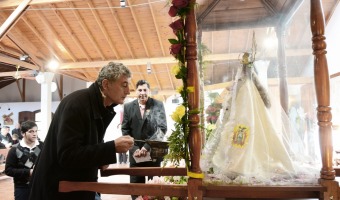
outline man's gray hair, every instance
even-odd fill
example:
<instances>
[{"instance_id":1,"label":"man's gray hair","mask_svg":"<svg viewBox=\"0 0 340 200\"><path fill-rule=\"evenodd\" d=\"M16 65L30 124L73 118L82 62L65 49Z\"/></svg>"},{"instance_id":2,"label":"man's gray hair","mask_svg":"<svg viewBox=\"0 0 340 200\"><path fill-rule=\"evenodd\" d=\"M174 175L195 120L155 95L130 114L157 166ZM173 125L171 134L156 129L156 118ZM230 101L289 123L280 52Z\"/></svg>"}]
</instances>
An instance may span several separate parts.
<instances>
[{"instance_id":1,"label":"man's gray hair","mask_svg":"<svg viewBox=\"0 0 340 200\"><path fill-rule=\"evenodd\" d=\"M121 63L119 63L109 62L106 66L102 67L101 71L99 73L98 77L96 81L100 87L101 89L102 87L102 82L105 78L106 79L110 81L115 81L118 79L123 75L128 77L129 78L131 77L131 73L129 69L124 65Z\"/></svg>"}]
</instances>

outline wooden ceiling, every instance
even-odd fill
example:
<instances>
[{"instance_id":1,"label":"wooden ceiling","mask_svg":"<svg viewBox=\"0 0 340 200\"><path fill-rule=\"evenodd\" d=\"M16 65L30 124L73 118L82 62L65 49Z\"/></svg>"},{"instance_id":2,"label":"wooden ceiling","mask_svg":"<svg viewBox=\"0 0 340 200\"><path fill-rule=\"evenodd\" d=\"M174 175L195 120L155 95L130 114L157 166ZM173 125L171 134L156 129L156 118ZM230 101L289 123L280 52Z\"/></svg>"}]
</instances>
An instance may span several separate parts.
<instances>
[{"instance_id":1,"label":"wooden ceiling","mask_svg":"<svg viewBox=\"0 0 340 200\"><path fill-rule=\"evenodd\" d=\"M59 68L54 73L90 82L95 80L101 67L110 61L121 62L129 67L133 74L130 89L135 91L135 83L140 79L145 79L150 82L155 97L163 100L168 96L175 93L176 88L182 84L171 73L171 69L176 60L170 55L168 38L175 38L168 24L175 20L168 15L168 0L126 0L126 7L121 7L119 0L0 0L0 88L16 81L20 73L20 79L33 79L39 71L48 71L47 64L52 58L60 63ZM202 42L210 51L204 58L207 63L204 68L204 80L206 87L217 88L219 84L230 80L235 69L239 64L238 58L241 53L250 49L253 31L255 31L259 52L259 58L271 59L271 66L277 65L276 59L277 55L276 51L263 53L262 42L281 27L290 27L286 31L286 57L299 56L299 59L287 59L287 68L298 69L291 73L300 77L301 66L307 63L311 55L311 37L309 21L309 12L308 1L298 0L197 0L197 20L199 31L198 43ZM327 21L330 17L340 0L322 0ZM151 66L151 73L147 73L147 66ZM28 55L29 59L23 60L23 55ZM17 74L17 66L20 66Z\"/></svg>"}]
</instances>

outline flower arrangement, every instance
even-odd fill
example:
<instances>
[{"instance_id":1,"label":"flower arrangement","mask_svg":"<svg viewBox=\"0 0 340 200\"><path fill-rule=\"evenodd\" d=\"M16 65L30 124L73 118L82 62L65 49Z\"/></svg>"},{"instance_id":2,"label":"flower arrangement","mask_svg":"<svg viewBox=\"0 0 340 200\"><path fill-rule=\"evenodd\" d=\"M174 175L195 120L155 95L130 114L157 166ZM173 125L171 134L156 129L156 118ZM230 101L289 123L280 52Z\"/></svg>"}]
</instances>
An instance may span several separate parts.
<instances>
[{"instance_id":1,"label":"flower arrangement","mask_svg":"<svg viewBox=\"0 0 340 200\"><path fill-rule=\"evenodd\" d=\"M210 100L211 104L206 108L205 113L207 115L206 118L205 117L207 123L205 131L206 135L206 138L204 139L208 140L210 136L216 128L216 123L218 119L220 114L220 110L222 109L222 103L217 100L218 97L220 97L219 93L215 92L211 92L213 93L209 93L208 96Z\"/></svg>"},{"instance_id":2,"label":"flower arrangement","mask_svg":"<svg viewBox=\"0 0 340 200\"><path fill-rule=\"evenodd\" d=\"M215 124L220 114L220 110L222 109L222 103L221 103L214 102L210 104L207 108L205 112L207 115L206 119L207 123L214 124Z\"/></svg>"},{"instance_id":3,"label":"flower arrangement","mask_svg":"<svg viewBox=\"0 0 340 200\"><path fill-rule=\"evenodd\" d=\"M176 35L176 39L168 39L171 44L170 49L170 54L174 56L178 62L171 70L175 77L182 80L183 86L176 89L178 93L179 92L183 100L183 104L179 105L171 116L175 123L175 129L169 137L168 139L169 143L169 153L164 158L165 163L168 161L172 162L174 165L179 166L181 160L184 159L187 167L191 166L190 165L190 156L188 144L189 128L189 120L188 118L190 113L195 111L189 111L188 104L188 93L193 92L194 88L192 86L188 86L187 78L186 55L186 36L184 28L185 28L185 19L188 13L193 7L195 5L190 5L190 0L172 0L170 8L168 13L171 17L175 17L179 18L169 25L172 29L174 34Z\"/></svg>"}]
</instances>

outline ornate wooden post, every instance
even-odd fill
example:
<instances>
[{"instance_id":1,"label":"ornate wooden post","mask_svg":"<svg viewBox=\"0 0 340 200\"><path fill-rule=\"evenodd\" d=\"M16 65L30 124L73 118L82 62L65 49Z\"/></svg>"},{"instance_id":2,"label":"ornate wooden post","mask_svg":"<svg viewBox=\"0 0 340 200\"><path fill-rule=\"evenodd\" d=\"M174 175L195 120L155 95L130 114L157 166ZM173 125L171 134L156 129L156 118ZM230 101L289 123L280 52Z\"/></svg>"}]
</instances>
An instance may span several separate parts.
<instances>
[{"instance_id":1,"label":"ornate wooden post","mask_svg":"<svg viewBox=\"0 0 340 200\"><path fill-rule=\"evenodd\" d=\"M186 53L188 76L188 86L194 86L194 93L189 93L188 98L189 110L199 110L199 84L197 64L197 49L196 36L197 26L194 5L196 4L196 0L190 0L190 3L193 7L187 15L186 19L185 28L187 43L186 49ZM200 120L198 114L190 114L189 117L190 122L189 125L189 143L191 162L191 168L187 170L189 170L191 174L199 176L202 172L200 168L200 164L201 144L202 142L200 129L199 124ZM198 199L202 199L202 191L198 190L198 186L202 184L202 178L190 176L188 186L188 200Z\"/></svg>"},{"instance_id":2,"label":"ornate wooden post","mask_svg":"<svg viewBox=\"0 0 340 200\"><path fill-rule=\"evenodd\" d=\"M322 198L325 199L338 199L338 184L335 180L335 171L333 168L333 153L331 121L332 117L330 103L330 85L328 67L326 55L326 45L324 33L325 29L325 24L323 10L321 0L311 0L311 22L312 40L313 44L312 45L314 57L314 73L315 87L318 105L317 108L317 116L319 128L320 147L322 162L322 168L320 174L321 177L320 182L322 185L327 187L327 192L325 192Z\"/></svg>"},{"instance_id":3,"label":"ornate wooden post","mask_svg":"<svg viewBox=\"0 0 340 200\"><path fill-rule=\"evenodd\" d=\"M320 145L322 157L322 163L321 178L331 180L335 179L335 172L333 168L332 161L333 161L332 154L333 150L332 141L331 119L332 119L330 104L330 85L327 60L326 55L326 45L324 33L324 29L325 23L324 18L323 11L320 0L311 0L311 28L313 36L312 39L313 43L314 65L314 72L315 86L317 98L318 107L317 108L317 116L319 128L320 140Z\"/></svg>"},{"instance_id":4,"label":"ornate wooden post","mask_svg":"<svg viewBox=\"0 0 340 200\"><path fill-rule=\"evenodd\" d=\"M280 102L282 107L285 112L285 114L288 114L288 98L287 79L287 67L286 63L285 44L285 27L279 25L279 26L276 27L276 32L278 40L278 62L279 66L278 67L280 83Z\"/></svg>"}]
</instances>

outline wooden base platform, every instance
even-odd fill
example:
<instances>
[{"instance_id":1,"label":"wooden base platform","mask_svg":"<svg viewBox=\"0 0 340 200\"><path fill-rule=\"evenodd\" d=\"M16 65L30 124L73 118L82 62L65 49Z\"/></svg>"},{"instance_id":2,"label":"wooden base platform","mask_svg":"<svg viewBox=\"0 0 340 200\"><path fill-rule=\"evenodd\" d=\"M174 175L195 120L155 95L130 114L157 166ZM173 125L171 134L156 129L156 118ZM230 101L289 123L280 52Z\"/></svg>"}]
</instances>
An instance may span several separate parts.
<instances>
[{"instance_id":1,"label":"wooden base platform","mask_svg":"<svg viewBox=\"0 0 340 200\"><path fill-rule=\"evenodd\" d=\"M143 195L160 196L160 195L167 196L188 197L188 191L192 188L197 188L193 195L201 196L197 199L202 199L202 197L217 198L237 198L260 199L304 199L313 198L320 199L325 191L326 193L328 188L321 185L312 186L308 185L288 186L236 186L232 185L224 186L206 185L199 179L190 179L188 185L175 185L153 184L141 184L119 183L107 183L85 182L75 182L61 181L59 184L59 192L67 192L84 190L93 191L106 194L138 195L143 194ZM186 168L163 168L151 167L149 168L117 168L101 171L101 176L109 176L122 174L152 176L186 176Z\"/></svg>"}]
</instances>

